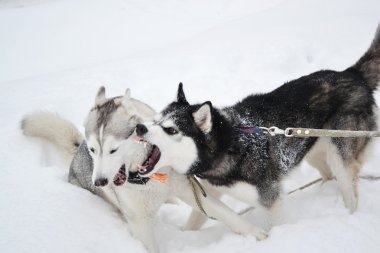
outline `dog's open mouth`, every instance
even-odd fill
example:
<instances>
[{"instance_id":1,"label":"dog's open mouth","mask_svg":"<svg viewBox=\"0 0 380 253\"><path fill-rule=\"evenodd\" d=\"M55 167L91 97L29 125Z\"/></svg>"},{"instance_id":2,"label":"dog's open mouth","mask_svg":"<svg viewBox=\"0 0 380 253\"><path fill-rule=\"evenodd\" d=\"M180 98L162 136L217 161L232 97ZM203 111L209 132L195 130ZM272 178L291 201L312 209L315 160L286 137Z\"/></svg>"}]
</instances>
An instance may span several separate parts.
<instances>
[{"instance_id":1,"label":"dog's open mouth","mask_svg":"<svg viewBox=\"0 0 380 253\"><path fill-rule=\"evenodd\" d=\"M155 145L152 145L152 147L150 153L147 158L142 165L138 165L138 171L140 175L145 175L151 172L160 159L161 155L160 149ZM138 143L146 145L148 143L140 137L136 136L135 139Z\"/></svg>"},{"instance_id":2,"label":"dog's open mouth","mask_svg":"<svg viewBox=\"0 0 380 253\"><path fill-rule=\"evenodd\" d=\"M115 176L113 180L113 182L116 186L120 186L124 184L126 180L125 164L123 164L120 168L118 172Z\"/></svg>"},{"instance_id":3,"label":"dog's open mouth","mask_svg":"<svg viewBox=\"0 0 380 253\"><path fill-rule=\"evenodd\" d=\"M144 175L149 173L152 171L159 160L161 155L161 153L158 147L154 145L153 144L150 154L143 164L138 166L138 170L141 175Z\"/></svg>"}]
</instances>

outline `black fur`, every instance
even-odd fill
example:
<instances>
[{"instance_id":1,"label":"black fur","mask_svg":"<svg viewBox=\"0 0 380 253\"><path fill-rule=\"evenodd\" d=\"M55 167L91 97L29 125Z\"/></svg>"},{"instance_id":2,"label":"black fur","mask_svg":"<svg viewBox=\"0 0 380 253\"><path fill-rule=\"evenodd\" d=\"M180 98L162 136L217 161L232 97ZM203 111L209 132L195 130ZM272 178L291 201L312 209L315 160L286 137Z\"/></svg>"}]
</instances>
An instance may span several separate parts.
<instances>
[{"instance_id":1,"label":"black fur","mask_svg":"<svg viewBox=\"0 0 380 253\"><path fill-rule=\"evenodd\" d=\"M258 136L248 135L240 131L238 126L276 126L283 129L287 127L321 128L359 130L373 130L377 128L374 114L375 102L373 94L379 82L380 76L380 32L377 32L375 39L367 53L352 67L340 72L327 70L319 71L284 84L270 93L249 96L233 106L221 109L213 108L210 103L212 118L212 130L206 134L198 128L193 119L193 113L197 111L201 105L191 105L187 102L180 83L177 101L172 103L163 111L164 115L171 114L175 123L183 134L192 138L195 142L198 149L198 160L189 168L188 173L197 175L208 180L210 184L228 186L238 182L246 182L256 186L258 190L261 203L267 207L271 206L280 193L280 182L283 176L299 164L318 138L288 138L281 136L271 137L263 134ZM344 161L349 161L357 158L368 143L369 138L333 138L332 142L336 145Z\"/></svg>"}]
</instances>

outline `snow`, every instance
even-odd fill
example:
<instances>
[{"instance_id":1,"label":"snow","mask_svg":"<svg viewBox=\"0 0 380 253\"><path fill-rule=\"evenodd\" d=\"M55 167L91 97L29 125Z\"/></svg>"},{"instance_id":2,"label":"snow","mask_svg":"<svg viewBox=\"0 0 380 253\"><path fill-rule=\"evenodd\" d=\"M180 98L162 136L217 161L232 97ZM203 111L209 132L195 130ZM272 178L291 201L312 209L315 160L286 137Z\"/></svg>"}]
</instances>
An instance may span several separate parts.
<instances>
[{"instance_id":1,"label":"snow","mask_svg":"<svg viewBox=\"0 0 380 253\"><path fill-rule=\"evenodd\" d=\"M101 199L84 190L66 183L68 169L60 164L52 148L43 142L24 137L19 129L20 119L25 113L40 109L56 112L72 121L83 131L82 123L94 100L99 85L107 85L107 96L121 95L129 86L133 96L144 101L159 110L174 98L178 82L183 81L186 95L190 102L212 101L217 107L232 104L250 93L270 91L284 82L321 69L341 70L351 65L365 52L373 37L380 15L380 2L376 0L357 1L299 0L209 0L164 0L160 1L136 0L28 0L0 0L0 80L1 94L0 115L1 121L0 168L0 252L145 252L143 245L129 236L126 224L112 208ZM351 216L345 208L335 181L315 185L307 189L284 196L284 209L285 223L272 229L267 240L258 243L253 237L244 237L233 233L223 224L210 221L202 231L181 231L191 208L184 205L164 205L158 214L156 229L161 252L380 252L380 181L360 180L359 210ZM318 173L305 163L284 182L285 193L319 177ZM380 175L378 170L380 141L376 139L372 153L360 174ZM260 224L260 209L246 215L253 224ZM228 203L237 209L243 208L241 203L225 198ZM380 104L380 96L378 91L375 97Z\"/></svg>"}]
</instances>

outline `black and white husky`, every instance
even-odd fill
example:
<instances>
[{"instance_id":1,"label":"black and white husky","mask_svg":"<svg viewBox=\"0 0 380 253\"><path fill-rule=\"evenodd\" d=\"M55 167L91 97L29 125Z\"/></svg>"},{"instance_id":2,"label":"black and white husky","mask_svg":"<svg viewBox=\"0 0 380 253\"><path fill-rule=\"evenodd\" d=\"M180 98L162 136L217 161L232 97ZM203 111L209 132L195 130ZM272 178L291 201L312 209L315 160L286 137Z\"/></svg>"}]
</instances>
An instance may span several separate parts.
<instances>
[{"instance_id":1,"label":"black and white husky","mask_svg":"<svg viewBox=\"0 0 380 253\"><path fill-rule=\"evenodd\" d=\"M257 197L258 204L270 211L277 209L281 190L280 184L282 179L305 158L312 165L318 169L325 180L336 178L343 196L344 203L351 213L357 209L358 199L357 183L359 170L362 166L370 138L287 138L283 136L272 137L264 134L248 134L242 130L246 127L265 126L276 126L280 128L295 127L353 130L377 130L375 111L376 107L374 93L380 81L380 27L379 27L372 45L356 64L341 72L327 70L319 71L289 82L266 94L251 95L234 105L221 109L213 107L211 102L191 105L186 99L180 83L178 90L177 99L166 107L152 122L137 126L136 131L139 136L160 149L162 155L154 168L140 168L141 176L148 176L163 168L170 167L183 174L192 174L204 179L209 183L236 193L234 196L252 204Z\"/></svg>"}]
</instances>

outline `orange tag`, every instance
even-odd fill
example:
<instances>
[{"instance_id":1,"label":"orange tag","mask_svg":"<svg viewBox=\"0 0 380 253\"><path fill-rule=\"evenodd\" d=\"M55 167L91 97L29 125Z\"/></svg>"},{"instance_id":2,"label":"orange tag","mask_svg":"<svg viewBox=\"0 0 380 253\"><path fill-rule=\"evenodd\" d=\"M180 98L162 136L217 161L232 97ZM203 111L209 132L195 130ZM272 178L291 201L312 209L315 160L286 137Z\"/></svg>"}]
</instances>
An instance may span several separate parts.
<instances>
[{"instance_id":1,"label":"orange tag","mask_svg":"<svg viewBox=\"0 0 380 253\"><path fill-rule=\"evenodd\" d=\"M169 178L168 174L164 173L155 173L151 176L150 177L150 178L158 181L161 183L166 184L168 181L168 176Z\"/></svg>"}]
</instances>

